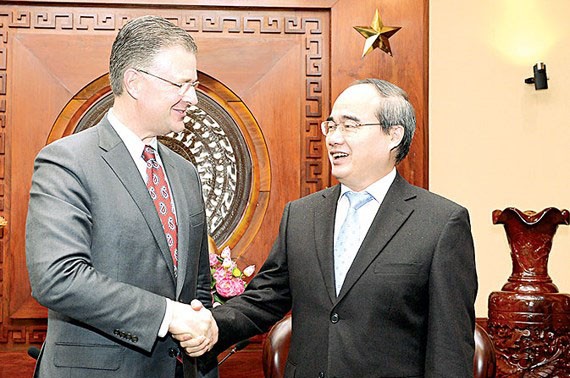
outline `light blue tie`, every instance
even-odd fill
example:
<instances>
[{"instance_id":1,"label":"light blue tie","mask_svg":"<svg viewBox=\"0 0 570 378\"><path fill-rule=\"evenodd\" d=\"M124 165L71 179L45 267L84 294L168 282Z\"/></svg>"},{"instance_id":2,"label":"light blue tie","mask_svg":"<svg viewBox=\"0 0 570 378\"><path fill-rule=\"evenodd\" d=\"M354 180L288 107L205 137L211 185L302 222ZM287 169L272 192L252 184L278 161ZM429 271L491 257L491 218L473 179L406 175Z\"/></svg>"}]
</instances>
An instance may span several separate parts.
<instances>
[{"instance_id":1,"label":"light blue tie","mask_svg":"<svg viewBox=\"0 0 570 378\"><path fill-rule=\"evenodd\" d=\"M359 233L360 229L358 209L374 198L367 192L355 192L349 191L344 194L349 200L350 206L347 215L338 233L334 246L335 285L337 295L339 293L347 273L360 247L361 242Z\"/></svg>"}]
</instances>

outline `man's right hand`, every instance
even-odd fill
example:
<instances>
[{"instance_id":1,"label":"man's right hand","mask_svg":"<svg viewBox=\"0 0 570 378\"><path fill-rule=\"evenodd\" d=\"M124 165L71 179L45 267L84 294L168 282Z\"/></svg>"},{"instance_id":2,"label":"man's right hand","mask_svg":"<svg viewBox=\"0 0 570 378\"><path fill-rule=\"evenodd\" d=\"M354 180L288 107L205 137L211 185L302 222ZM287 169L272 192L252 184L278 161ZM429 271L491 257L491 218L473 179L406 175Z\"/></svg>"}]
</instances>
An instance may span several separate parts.
<instances>
[{"instance_id":1,"label":"man's right hand","mask_svg":"<svg viewBox=\"0 0 570 378\"><path fill-rule=\"evenodd\" d=\"M197 357L209 351L217 341L218 337L218 327L210 311L203 306L201 302L195 299L189 305L178 302L173 302L173 317L169 327L169 331L176 340L180 341L182 346L187 354L192 357Z\"/></svg>"}]
</instances>

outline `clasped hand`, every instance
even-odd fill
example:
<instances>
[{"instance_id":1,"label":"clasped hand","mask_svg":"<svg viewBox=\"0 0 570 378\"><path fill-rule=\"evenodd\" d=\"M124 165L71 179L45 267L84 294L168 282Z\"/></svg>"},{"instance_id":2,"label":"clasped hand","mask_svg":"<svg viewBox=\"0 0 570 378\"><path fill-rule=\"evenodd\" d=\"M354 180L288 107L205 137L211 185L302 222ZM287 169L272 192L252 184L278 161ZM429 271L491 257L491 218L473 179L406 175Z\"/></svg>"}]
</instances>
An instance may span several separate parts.
<instances>
[{"instance_id":1,"label":"clasped hand","mask_svg":"<svg viewBox=\"0 0 570 378\"><path fill-rule=\"evenodd\" d=\"M201 302L195 299L189 305L177 302L173 302L173 317L169 327L169 331L175 339L179 341L186 354L192 357L198 357L210 350L218 340L218 327L210 311L203 306Z\"/></svg>"}]
</instances>

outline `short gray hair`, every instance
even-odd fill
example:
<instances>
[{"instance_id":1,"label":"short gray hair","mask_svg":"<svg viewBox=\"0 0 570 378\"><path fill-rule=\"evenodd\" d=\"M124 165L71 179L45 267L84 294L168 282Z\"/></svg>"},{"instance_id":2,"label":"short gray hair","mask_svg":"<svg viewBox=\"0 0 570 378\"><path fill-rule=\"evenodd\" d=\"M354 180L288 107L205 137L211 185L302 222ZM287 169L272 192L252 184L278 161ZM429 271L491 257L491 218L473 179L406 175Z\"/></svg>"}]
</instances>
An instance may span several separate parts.
<instances>
[{"instance_id":1,"label":"short gray hair","mask_svg":"<svg viewBox=\"0 0 570 378\"><path fill-rule=\"evenodd\" d=\"M190 52L195 54L197 51L197 47L193 39L188 32L175 25L169 21L160 17L149 15L133 19L126 23L119 32L113 44L110 57L110 82L112 90L115 96L121 95L123 91L123 86L122 82L124 73L128 68L146 68L160 50L166 47L181 46L185 48Z\"/></svg>"},{"instance_id":2,"label":"short gray hair","mask_svg":"<svg viewBox=\"0 0 570 378\"><path fill-rule=\"evenodd\" d=\"M370 84L376 89L381 98L376 114L377 118L385 134L389 132L390 127L399 125L403 127L404 133L402 140L397 147L396 164L402 161L408 154L416 127L415 111L409 100L407 93L396 85L386 81L374 78L366 78L368 79L359 80L351 84L350 86L362 84Z\"/></svg>"}]
</instances>

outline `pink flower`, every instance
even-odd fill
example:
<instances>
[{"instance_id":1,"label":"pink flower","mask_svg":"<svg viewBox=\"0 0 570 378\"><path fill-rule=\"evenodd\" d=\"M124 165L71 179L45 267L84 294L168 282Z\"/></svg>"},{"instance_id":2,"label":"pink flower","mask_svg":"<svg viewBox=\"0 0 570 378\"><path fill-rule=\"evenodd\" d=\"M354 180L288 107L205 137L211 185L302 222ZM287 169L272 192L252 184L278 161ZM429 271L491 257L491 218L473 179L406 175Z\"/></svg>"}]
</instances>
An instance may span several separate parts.
<instances>
[{"instance_id":1,"label":"pink flower","mask_svg":"<svg viewBox=\"0 0 570 378\"><path fill-rule=\"evenodd\" d=\"M245 288L245 282L240 279L224 279L220 280L217 280L216 285L216 290L219 295L223 297L228 298L236 296L244 292Z\"/></svg>"},{"instance_id":2,"label":"pink flower","mask_svg":"<svg viewBox=\"0 0 570 378\"><path fill-rule=\"evenodd\" d=\"M209 253L209 264L212 268L213 267L219 264L218 256L217 255L213 253Z\"/></svg>"},{"instance_id":3,"label":"pink flower","mask_svg":"<svg viewBox=\"0 0 570 378\"><path fill-rule=\"evenodd\" d=\"M255 265L250 265L242 272L239 268L236 262L231 256L231 251L229 247L225 247L219 255L210 253L209 258L210 270L212 281L212 291L213 303L222 304L228 299L243 293L247 284L243 277L251 277L255 270Z\"/></svg>"},{"instance_id":4,"label":"pink flower","mask_svg":"<svg viewBox=\"0 0 570 378\"><path fill-rule=\"evenodd\" d=\"M224 260L227 259L231 259L231 251L229 247L227 245L222 251L220 255Z\"/></svg>"},{"instance_id":5,"label":"pink flower","mask_svg":"<svg viewBox=\"0 0 570 378\"><path fill-rule=\"evenodd\" d=\"M214 274L213 272L213 277L216 282L232 278L231 277L231 273L223 268L224 267L218 267L219 268L216 268Z\"/></svg>"}]
</instances>

